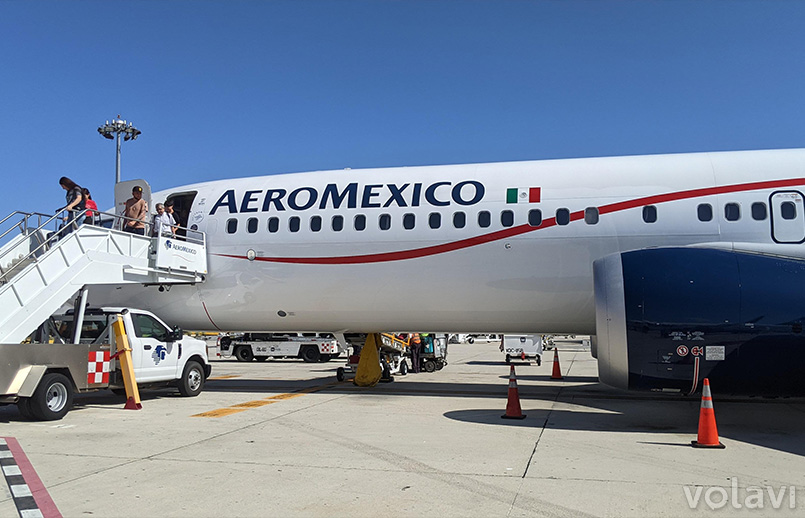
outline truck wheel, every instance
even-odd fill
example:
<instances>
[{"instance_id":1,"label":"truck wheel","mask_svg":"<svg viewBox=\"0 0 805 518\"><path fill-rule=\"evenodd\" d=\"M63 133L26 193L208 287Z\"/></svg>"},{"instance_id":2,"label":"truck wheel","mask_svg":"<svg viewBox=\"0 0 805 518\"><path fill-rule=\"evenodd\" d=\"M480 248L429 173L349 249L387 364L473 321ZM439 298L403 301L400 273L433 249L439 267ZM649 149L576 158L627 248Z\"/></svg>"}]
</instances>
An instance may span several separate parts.
<instances>
[{"instance_id":1,"label":"truck wheel","mask_svg":"<svg viewBox=\"0 0 805 518\"><path fill-rule=\"evenodd\" d=\"M345 377L345 369L342 367L338 367L336 374L337 379L339 382L344 381Z\"/></svg>"},{"instance_id":2,"label":"truck wheel","mask_svg":"<svg viewBox=\"0 0 805 518\"><path fill-rule=\"evenodd\" d=\"M505 361L508 365L511 361L511 356L508 354L507 353L505 357Z\"/></svg>"},{"instance_id":3,"label":"truck wheel","mask_svg":"<svg viewBox=\"0 0 805 518\"><path fill-rule=\"evenodd\" d=\"M474 337L468 337L467 339L467 343L472 344L473 344L475 340Z\"/></svg>"},{"instance_id":4,"label":"truck wheel","mask_svg":"<svg viewBox=\"0 0 805 518\"><path fill-rule=\"evenodd\" d=\"M311 346L306 346L302 348L301 354L302 358L306 362L311 363L315 363L319 361L320 357L320 353L317 347Z\"/></svg>"},{"instance_id":5,"label":"truck wheel","mask_svg":"<svg viewBox=\"0 0 805 518\"><path fill-rule=\"evenodd\" d=\"M268 356L255 356L254 359L258 362L264 362L268 360Z\"/></svg>"},{"instance_id":6,"label":"truck wheel","mask_svg":"<svg viewBox=\"0 0 805 518\"><path fill-rule=\"evenodd\" d=\"M250 362L254 357L252 350L247 346L237 346L234 352L235 357L239 361L246 362Z\"/></svg>"},{"instance_id":7,"label":"truck wheel","mask_svg":"<svg viewBox=\"0 0 805 518\"><path fill-rule=\"evenodd\" d=\"M441 370L444 367L445 363L441 359L436 361L436 368L437 370Z\"/></svg>"},{"instance_id":8,"label":"truck wheel","mask_svg":"<svg viewBox=\"0 0 805 518\"><path fill-rule=\"evenodd\" d=\"M30 398L24 397L20 397L17 403L18 410L23 418L30 420L34 420L34 416L31 409L30 404Z\"/></svg>"},{"instance_id":9,"label":"truck wheel","mask_svg":"<svg viewBox=\"0 0 805 518\"><path fill-rule=\"evenodd\" d=\"M196 396L202 391L205 380L203 367L196 361L188 361L185 367L178 386L181 395L187 397L192 397Z\"/></svg>"},{"instance_id":10,"label":"truck wheel","mask_svg":"<svg viewBox=\"0 0 805 518\"><path fill-rule=\"evenodd\" d=\"M44 376L37 387L29 401L30 409L35 419L44 421L61 419L70 410L73 400L73 386L69 379L63 375L58 373L49 373Z\"/></svg>"},{"instance_id":11,"label":"truck wheel","mask_svg":"<svg viewBox=\"0 0 805 518\"><path fill-rule=\"evenodd\" d=\"M408 365L406 360L403 360L400 365L399 371L400 375L407 375L409 368L408 370Z\"/></svg>"},{"instance_id":12,"label":"truck wheel","mask_svg":"<svg viewBox=\"0 0 805 518\"><path fill-rule=\"evenodd\" d=\"M436 365L434 361L432 360L427 360L424 367L426 372L431 373L435 371L436 369Z\"/></svg>"}]
</instances>

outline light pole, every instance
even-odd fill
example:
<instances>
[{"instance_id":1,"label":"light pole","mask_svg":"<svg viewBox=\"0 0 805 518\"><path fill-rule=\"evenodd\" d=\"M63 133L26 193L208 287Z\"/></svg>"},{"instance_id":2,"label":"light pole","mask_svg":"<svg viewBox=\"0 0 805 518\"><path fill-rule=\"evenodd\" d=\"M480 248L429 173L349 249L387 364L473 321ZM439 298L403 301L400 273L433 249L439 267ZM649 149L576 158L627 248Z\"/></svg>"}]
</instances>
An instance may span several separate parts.
<instances>
[{"instance_id":1,"label":"light pole","mask_svg":"<svg viewBox=\"0 0 805 518\"><path fill-rule=\"evenodd\" d=\"M97 131L104 137L108 139L116 138L116 184L121 181L120 165L121 145L121 133L124 141L135 140L142 132L134 127L131 123L121 119L119 114L116 119L112 120L111 123L107 120L103 126L98 127Z\"/></svg>"}]
</instances>

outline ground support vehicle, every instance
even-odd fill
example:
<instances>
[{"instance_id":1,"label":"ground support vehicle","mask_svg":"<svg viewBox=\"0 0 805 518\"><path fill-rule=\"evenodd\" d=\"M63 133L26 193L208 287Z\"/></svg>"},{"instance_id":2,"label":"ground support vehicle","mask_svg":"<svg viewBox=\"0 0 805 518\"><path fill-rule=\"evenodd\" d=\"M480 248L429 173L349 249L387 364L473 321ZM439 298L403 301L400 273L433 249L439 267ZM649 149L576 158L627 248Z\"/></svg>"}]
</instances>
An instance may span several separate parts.
<instances>
[{"instance_id":1,"label":"ground support vehicle","mask_svg":"<svg viewBox=\"0 0 805 518\"><path fill-rule=\"evenodd\" d=\"M73 314L56 315L47 320L32 334L30 343L0 344L0 404L16 404L24 417L37 420L59 420L70 410L75 392L83 392L106 388L125 394L123 380L115 355L116 347L112 324L120 314L131 351L131 360L137 386L175 386L183 396L195 396L200 393L211 371L204 342L185 336L179 328L171 329L154 315L146 311L122 308L87 309L78 319L80 332L75 334ZM77 343L64 343L67 336L78 337Z\"/></svg>"},{"instance_id":2,"label":"ground support vehicle","mask_svg":"<svg viewBox=\"0 0 805 518\"><path fill-rule=\"evenodd\" d=\"M271 358L300 358L307 362L325 362L340 355L344 348L341 341L333 335L328 333L246 333L241 335L230 336L226 335L219 338L218 343L222 357L229 357L233 356L239 361L248 362L254 360L265 361Z\"/></svg>"},{"instance_id":3,"label":"ground support vehicle","mask_svg":"<svg viewBox=\"0 0 805 518\"><path fill-rule=\"evenodd\" d=\"M441 370L447 363L446 359L447 355L447 341L443 339L433 337L432 343L423 337L422 349L419 356L420 362L420 370L431 373L437 370Z\"/></svg>"},{"instance_id":4,"label":"ground support vehicle","mask_svg":"<svg viewBox=\"0 0 805 518\"><path fill-rule=\"evenodd\" d=\"M382 373L381 379L388 380L395 374L406 375L409 370L408 360L406 358L406 353L408 346L408 340L389 333L382 333L378 352ZM337 369L336 376L339 382L347 378L355 375L360 358L360 352L357 348L353 346L353 354L349 354L346 365Z\"/></svg>"},{"instance_id":5,"label":"ground support vehicle","mask_svg":"<svg viewBox=\"0 0 805 518\"><path fill-rule=\"evenodd\" d=\"M502 336L501 340L500 351L505 353L505 360L507 364L514 360L523 360L534 359L538 366L541 365L541 360L544 350L544 345L546 340L546 335L533 334L523 335L507 335Z\"/></svg>"}]
</instances>

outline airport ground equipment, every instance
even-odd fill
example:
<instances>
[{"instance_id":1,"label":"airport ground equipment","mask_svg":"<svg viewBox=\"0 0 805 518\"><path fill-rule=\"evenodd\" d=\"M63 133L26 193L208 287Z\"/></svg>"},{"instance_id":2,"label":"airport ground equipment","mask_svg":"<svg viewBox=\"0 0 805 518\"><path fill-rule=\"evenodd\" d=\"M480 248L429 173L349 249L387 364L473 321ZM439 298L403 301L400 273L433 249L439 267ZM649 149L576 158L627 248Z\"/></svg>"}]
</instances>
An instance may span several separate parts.
<instances>
[{"instance_id":1,"label":"airport ground equipment","mask_svg":"<svg viewBox=\"0 0 805 518\"><path fill-rule=\"evenodd\" d=\"M229 357L233 356L239 361L249 362L253 360L264 361L273 358L299 358L311 363L328 361L341 355L346 349L345 340L329 333L246 333L239 335L224 335L219 338L218 343L222 357Z\"/></svg>"},{"instance_id":2,"label":"airport ground equipment","mask_svg":"<svg viewBox=\"0 0 805 518\"><path fill-rule=\"evenodd\" d=\"M422 343L422 349L419 355L420 363L420 370L431 373L444 368L447 364L446 358L447 356L447 344L448 340L432 337L432 344L423 338Z\"/></svg>"},{"instance_id":3,"label":"airport ground equipment","mask_svg":"<svg viewBox=\"0 0 805 518\"><path fill-rule=\"evenodd\" d=\"M85 218L83 212L77 215L49 215L34 213L15 212L0 221L0 343L20 343L44 321L85 286L139 284L165 286L203 282L207 273L207 259L205 235L199 232L181 239L164 235L151 237L147 227L146 237L99 226L78 224ZM111 222L126 218L112 214L101 214Z\"/></svg>"},{"instance_id":4,"label":"airport ground equipment","mask_svg":"<svg viewBox=\"0 0 805 518\"><path fill-rule=\"evenodd\" d=\"M406 356L408 348L408 339L402 339L397 335L390 333L379 333L378 354L382 374L381 379L391 379L391 376L396 374L405 375L409 372L409 364ZM353 352L347 355L347 364L337 369L336 375L338 380L341 381L356 374L360 358L360 351L363 347L355 342L352 346Z\"/></svg>"},{"instance_id":5,"label":"airport ground equipment","mask_svg":"<svg viewBox=\"0 0 805 518\"><path fill-rule=\"evenodd\" d=\"M0 344L0 404L16 404L25 417L38 420L60 420L69 410L72 404L74 393L109 388L118 393L123 393L125 385L124 376L112 351L116 350L116 340L112 325L120 316L131 351L132 367L138 386L175 386L183 396L197 396L202 390L205 382L211 371L204 342L185 335L179 328L172 329L150 312L125 308L100 308L51 316L33 334L43 339L36 343ZM74 336L80 329L79 340L76 344L64 337Z\"/></svg>"},{"instance_id":6,"label":"airport ground equipment","mask_svg":"<svg viewBox=\"0 0 805 518\"><path fill-rule=\"evenodd\" d=\"M505 353L505 359L506 363L519 359L524 360L533 359L539 367L541 364L545 344L547 340L546 335L534 334L511 335L507 334L502 336L500 350Z\"/></svg>"}]
</instances>

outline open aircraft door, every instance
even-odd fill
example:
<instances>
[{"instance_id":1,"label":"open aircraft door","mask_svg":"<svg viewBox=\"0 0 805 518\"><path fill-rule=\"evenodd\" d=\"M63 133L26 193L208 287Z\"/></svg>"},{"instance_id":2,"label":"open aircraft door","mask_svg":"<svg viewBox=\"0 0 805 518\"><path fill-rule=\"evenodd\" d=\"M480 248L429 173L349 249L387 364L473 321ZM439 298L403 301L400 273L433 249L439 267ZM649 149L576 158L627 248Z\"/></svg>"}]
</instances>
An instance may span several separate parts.
<instances>
[{"instance_id":1,"label":"open aircraft door","mask_svg":"<svg viewBox=\"0 0 805 518\"><path fill-rule=\"evenodd\" d=\"M177 224L180 228L177 233L185 237L187 231L183 229L197 230L205 233L206 228L201 228L204 226L203 213L197 209L193 211L193 203L197 194L196 190L195 191L172 193L164 200L166 204L172 203L174 207L174 216Z\"/></svg>"},{"instance_id":2,"label":"open aircraft door","mask_svg":"<svg viewBox=\"0 0 805 518\"><path fill-rule=\"evenodd\" d=\"M778 191L773 193L770 198L771 216L771 231L773 240L778 243L805 243L805 202L802 193L795 191Z\"/></svg>"}]
</instances>

